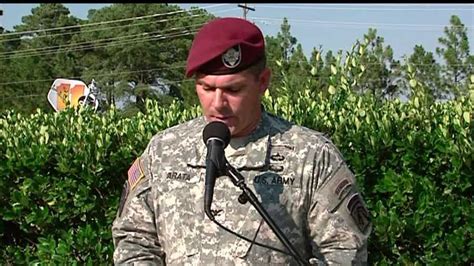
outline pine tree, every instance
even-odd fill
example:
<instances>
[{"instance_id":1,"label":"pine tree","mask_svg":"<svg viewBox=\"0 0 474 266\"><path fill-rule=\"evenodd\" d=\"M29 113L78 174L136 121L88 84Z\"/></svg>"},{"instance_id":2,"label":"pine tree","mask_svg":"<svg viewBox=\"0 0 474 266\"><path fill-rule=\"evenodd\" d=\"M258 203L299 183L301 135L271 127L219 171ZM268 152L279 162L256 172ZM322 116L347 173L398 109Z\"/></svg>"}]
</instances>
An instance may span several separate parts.
<instances>
[{"instance_id":1,"label":"pine tree","mask_svg":"<svg viewBox=\"0 0 474 266\"><path fill-rule=\"evenodd\" d=\"M444 31L445 36L438 39L441 46L436 48L436 53L444 59L446 64L441 68L442 74L442 86L446 87L454 97L458 97L462 95L466 95L468 92L468 85L467 78L474 73L474 56L470 55L469 46L469 41L467 33L467 29L458 16L453 15L450 20L450 26L445 27Z\"/></svg>"}]
</instances>

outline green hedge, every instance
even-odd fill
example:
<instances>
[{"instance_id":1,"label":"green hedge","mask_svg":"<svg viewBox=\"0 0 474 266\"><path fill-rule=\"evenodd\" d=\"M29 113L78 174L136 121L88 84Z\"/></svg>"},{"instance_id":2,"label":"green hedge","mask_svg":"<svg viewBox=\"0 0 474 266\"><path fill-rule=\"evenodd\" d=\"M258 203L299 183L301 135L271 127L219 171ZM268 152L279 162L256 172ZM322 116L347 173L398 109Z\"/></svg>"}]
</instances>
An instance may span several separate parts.
<instances>
[{"instance_id":1,"label":"green hedge","mask_svg":"<svg viewBox=\"0 0 474 266\"><path fill-rule=\"evenodd\" d=\"M306 90L291 97L280 97L276 100L266 99L267 106L273 106L272 111L305 126L327 133L341 150L356 175L372 215L374 223L374 230L369 243L369 261L373 264L411 263L450 265L474 262L474 207L472 203L474 172L473 113L474 94L470 97L442 103L429 103L424 98L413 97L410 101L403 103L399 100L379 102L370 97L359 97L342 90L328 99Z\"/></svg>"},{"instance_id":2,"label":"green hedge","mask_svg":"<svg viewBox=\"0 0 474 266\"><path fill-rule=\"evenodd\" d=\"M429 104L416 97L404 104L398 100L379 102L369 97L356 96L343 90L325 97L305 89L290 97L283 95L275 99L265 96L264 102L267 109L296 123L327 133L340 149L358 178L364 197L373 216L374 230L369 242L369 259L371 264L416 263L463 264L474 261L473 227L474 219L472 200L473 190L473 124L472 98ZM168 127L197 116L200 108L186 109L177 101L168 107L159 107L155 102L147 102L147 113L124 119L115 109L102 114L94 114L88 110L68 110L62 113L46 114L39 111L27 118L12 111L0 117L0 259L7 264L20 264L50 262L54 264L111 264L113 248L111 237L111 228L128 167L144 149L153 134Z\"/></svg>"}]
</instances>

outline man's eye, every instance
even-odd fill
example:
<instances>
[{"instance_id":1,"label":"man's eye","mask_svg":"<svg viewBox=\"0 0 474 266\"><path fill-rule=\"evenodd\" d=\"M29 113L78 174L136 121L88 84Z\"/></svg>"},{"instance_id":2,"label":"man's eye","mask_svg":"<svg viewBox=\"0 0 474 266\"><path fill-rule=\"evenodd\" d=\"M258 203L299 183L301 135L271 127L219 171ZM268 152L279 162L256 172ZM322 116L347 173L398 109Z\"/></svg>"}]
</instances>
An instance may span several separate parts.
<instances>
[{"instance_id":1,"label":"man's eye","mask_svg":"<svg viewBox=\"0 0 474 266\"><path fill-rule=\"evenodd\" d=\"M238 92L242 89L239 87L229 87L227 90L230 92Z\"/></svg>"}]
</instances>

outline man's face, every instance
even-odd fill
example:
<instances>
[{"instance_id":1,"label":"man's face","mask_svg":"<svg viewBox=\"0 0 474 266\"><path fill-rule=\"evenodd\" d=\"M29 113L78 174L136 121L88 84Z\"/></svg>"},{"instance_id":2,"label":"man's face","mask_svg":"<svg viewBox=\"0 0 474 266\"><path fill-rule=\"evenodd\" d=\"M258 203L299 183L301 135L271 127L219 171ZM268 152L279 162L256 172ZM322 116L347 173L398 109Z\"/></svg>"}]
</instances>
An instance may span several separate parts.
<instances>
[{"instance_id":1,"label":"man's face","mask_svg":"<svg viewBox=\"0 0 474 266\"><path fill-rule=\"evenodd\" d=\"M198 74L196 77L196 91L199 98L204 115L208 122L215 121L221 121L227 125L231 133L232 137L239 137L248 135L255 129L258 124L261 114L261 98L268 86L270 77L270 71L267 67L261 74L257 76L249 71L243 71L235 74L219 75L210 75Z\"/></svg>"}]
</instances>

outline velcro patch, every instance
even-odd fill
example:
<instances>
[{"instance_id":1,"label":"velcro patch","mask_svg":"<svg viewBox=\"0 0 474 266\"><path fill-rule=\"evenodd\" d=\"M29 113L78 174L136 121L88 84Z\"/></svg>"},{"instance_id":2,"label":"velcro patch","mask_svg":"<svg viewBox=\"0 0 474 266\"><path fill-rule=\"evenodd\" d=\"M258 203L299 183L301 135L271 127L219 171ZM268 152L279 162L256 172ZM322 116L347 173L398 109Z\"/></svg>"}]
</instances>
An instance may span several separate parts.
<instances>
[{"instance_id":1,"label":"velcro patch","mask_svg":"<svg viewBox=\"0 0 474 266\"><path fill-rule=\"evenodd\" d=\"M128 171L128 181L130 189L131 190L135 189L134 188L144 176L144 173L141 166L140 159L141 158L137 158L132 165Z\"/></svg>"},{"instance_id":2,"label":"velcro patch","mask_svg":"<svg viewBox=\"0 0 474 266\"><path fill-rule=\"evenodd\" d=\"M352 186L352 184L348 179L344 179L340 182L339 182L335 190L334 191L335 194L340 200L344 198L347 194Z\"/></svg>"},{"instance_id":3,"label":"velcro patch","mask_svg":"<svg viewBox=\"0 0 474 266\"><path fill-rule=\"evenodd\" d=\"M121 217L122 212L127 198L129 193L129 186L128 182L125 182L124 185L120 199L120 203L118 212L118 216Z\"/></svg>"},{"instance_id":4,"label":"velcro patch","mask_svg":"<svg viewBox=\"0 0 474 266\"><path fill-rule=\"evenodd\" d=\"M359 193L354 193L348 201L347 205L347 209L352 217L354 221L359 228L361 232L365 232L370 224L370 220L369 213L363 202L361 197L360 197Z\"/></svg>"}]
</instances>

